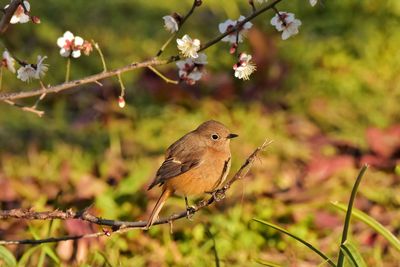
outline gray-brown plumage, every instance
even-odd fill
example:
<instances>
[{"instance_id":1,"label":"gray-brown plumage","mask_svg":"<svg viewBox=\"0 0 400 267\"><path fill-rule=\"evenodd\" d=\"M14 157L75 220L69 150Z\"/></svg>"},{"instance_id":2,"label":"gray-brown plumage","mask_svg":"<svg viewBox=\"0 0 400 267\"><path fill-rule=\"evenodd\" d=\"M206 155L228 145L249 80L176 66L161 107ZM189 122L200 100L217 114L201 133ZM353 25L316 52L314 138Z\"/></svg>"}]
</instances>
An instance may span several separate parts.
<instances>
[{"instance_id":1,"label":"gray-brown plumage","mask_svg":"<svg viewBox=\"0 0 400 267\"><path fill-rule=\"evenodd\" d=\"M213 191L219 187L224 181L230 169L231 157L229 144L231 139L238 135L232 134L222 123L212 120L203 123L196 129L185 135L174 143L167 149L164 161L158 170L155 178L148 188L149 190L158 185L163 186L162 194L158 200L147 223L147 229L153 224L166 200L171 195L175 192L182 194L186 197L188 195L195 195Z\"/></svg>"}]
</instances>

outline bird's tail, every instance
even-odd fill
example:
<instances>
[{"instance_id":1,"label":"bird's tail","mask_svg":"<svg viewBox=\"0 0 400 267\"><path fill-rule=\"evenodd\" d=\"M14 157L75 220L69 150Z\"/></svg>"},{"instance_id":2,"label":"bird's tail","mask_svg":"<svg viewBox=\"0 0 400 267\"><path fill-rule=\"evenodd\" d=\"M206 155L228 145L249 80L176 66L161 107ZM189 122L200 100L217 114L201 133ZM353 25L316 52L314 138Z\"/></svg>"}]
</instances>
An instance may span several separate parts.
<instances>
[{"instance_id":1,"label":"bird's tail","mask_svg":"<svg viewBox=\"0 0 400 267\"><path fill-rule=\"evenodd\" d=\"M155 205L149 218L146 227L146 229L149 229L157 219L158 215L162 208L165 202L172 192L170 189L166 188L164 188L161 194L161 195L157 201L156 205Z\"/></svg>"}]
</instances>

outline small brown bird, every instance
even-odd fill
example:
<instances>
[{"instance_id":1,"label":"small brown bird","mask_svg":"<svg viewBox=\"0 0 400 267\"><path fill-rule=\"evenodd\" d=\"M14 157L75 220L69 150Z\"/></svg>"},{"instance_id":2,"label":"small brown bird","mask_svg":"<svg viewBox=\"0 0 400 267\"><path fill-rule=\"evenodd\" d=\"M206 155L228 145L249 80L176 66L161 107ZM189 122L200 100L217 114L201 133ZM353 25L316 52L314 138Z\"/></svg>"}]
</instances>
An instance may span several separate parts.
<instances>
[{"instance_id":1,"label":"small brown bird","mask_svg":"<svg viewBox=\"0 0 400 267\"><path fill-rule=\"evenodd\" d=\"M239 136L236 134L232 134L222 123L212 120L203 123L196 129L188 133L175 142L167 149L164 162L158 170L155 179L149 186L148 190L152 189L155 185L163 186L162 192L148 220L147 229L153 224L168 197L176 192L184 195L187 207L187 196L213 192L223 183L230 169L231 162L230 143L230 139Z\"/></svg>"}]
</instances>

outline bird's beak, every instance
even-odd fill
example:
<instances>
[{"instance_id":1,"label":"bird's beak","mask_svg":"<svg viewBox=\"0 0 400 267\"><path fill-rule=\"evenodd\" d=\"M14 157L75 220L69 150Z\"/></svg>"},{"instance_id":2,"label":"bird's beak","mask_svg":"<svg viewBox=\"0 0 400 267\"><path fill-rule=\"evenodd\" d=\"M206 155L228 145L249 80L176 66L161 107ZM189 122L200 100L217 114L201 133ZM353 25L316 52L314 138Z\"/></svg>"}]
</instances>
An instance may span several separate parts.
<instances>
[{"instance_id":1,"label":"bird's beak","mask_svg":"<svg viewBox=\"0 0 400 267\"><path fill-rule=\"evenodd\" d=\"M230 133L227 137L229 139L231 139L237 137L239 136L236 134Z\"/></svg>"}]
</instances>

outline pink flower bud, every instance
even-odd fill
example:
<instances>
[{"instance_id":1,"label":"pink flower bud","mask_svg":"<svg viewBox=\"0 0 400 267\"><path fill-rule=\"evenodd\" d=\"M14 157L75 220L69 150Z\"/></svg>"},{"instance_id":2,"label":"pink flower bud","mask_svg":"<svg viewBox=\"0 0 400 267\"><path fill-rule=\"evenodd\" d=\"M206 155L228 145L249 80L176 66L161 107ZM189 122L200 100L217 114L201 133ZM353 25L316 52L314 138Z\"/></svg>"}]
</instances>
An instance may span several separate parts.
<instances>
[{"instance_id":1,"label":"pink flower bud","mask_svg":"<svg viewBox=\"0 0 400 267\"><path fill-rule=\"evenodd\" d=\"M118 100L118 104L120 108L124 108L126 104L126 103L123 96L119 96Z\"/></svg>"},{"instance_id":2,"label":"pink flower bud","mask_svg":"<svg viewBox=\"0 0 400 267\"><path fill-rule=\"evenodd\" d=\"M230 49L230 54L234 54L235 53L238 46L238 44L237 43L233 43Z\"/></svg>"},{"instance_id":3,"label":"pink flower bud","mask_svg":"<svg viewBox=\"0 0 400 267\"><path fill-rule=\"evenodd\" d=\"M41 22L40 18L37 16L31 16L31 21L35 24L40 24Z\"/></svg>"}]
</instances>

